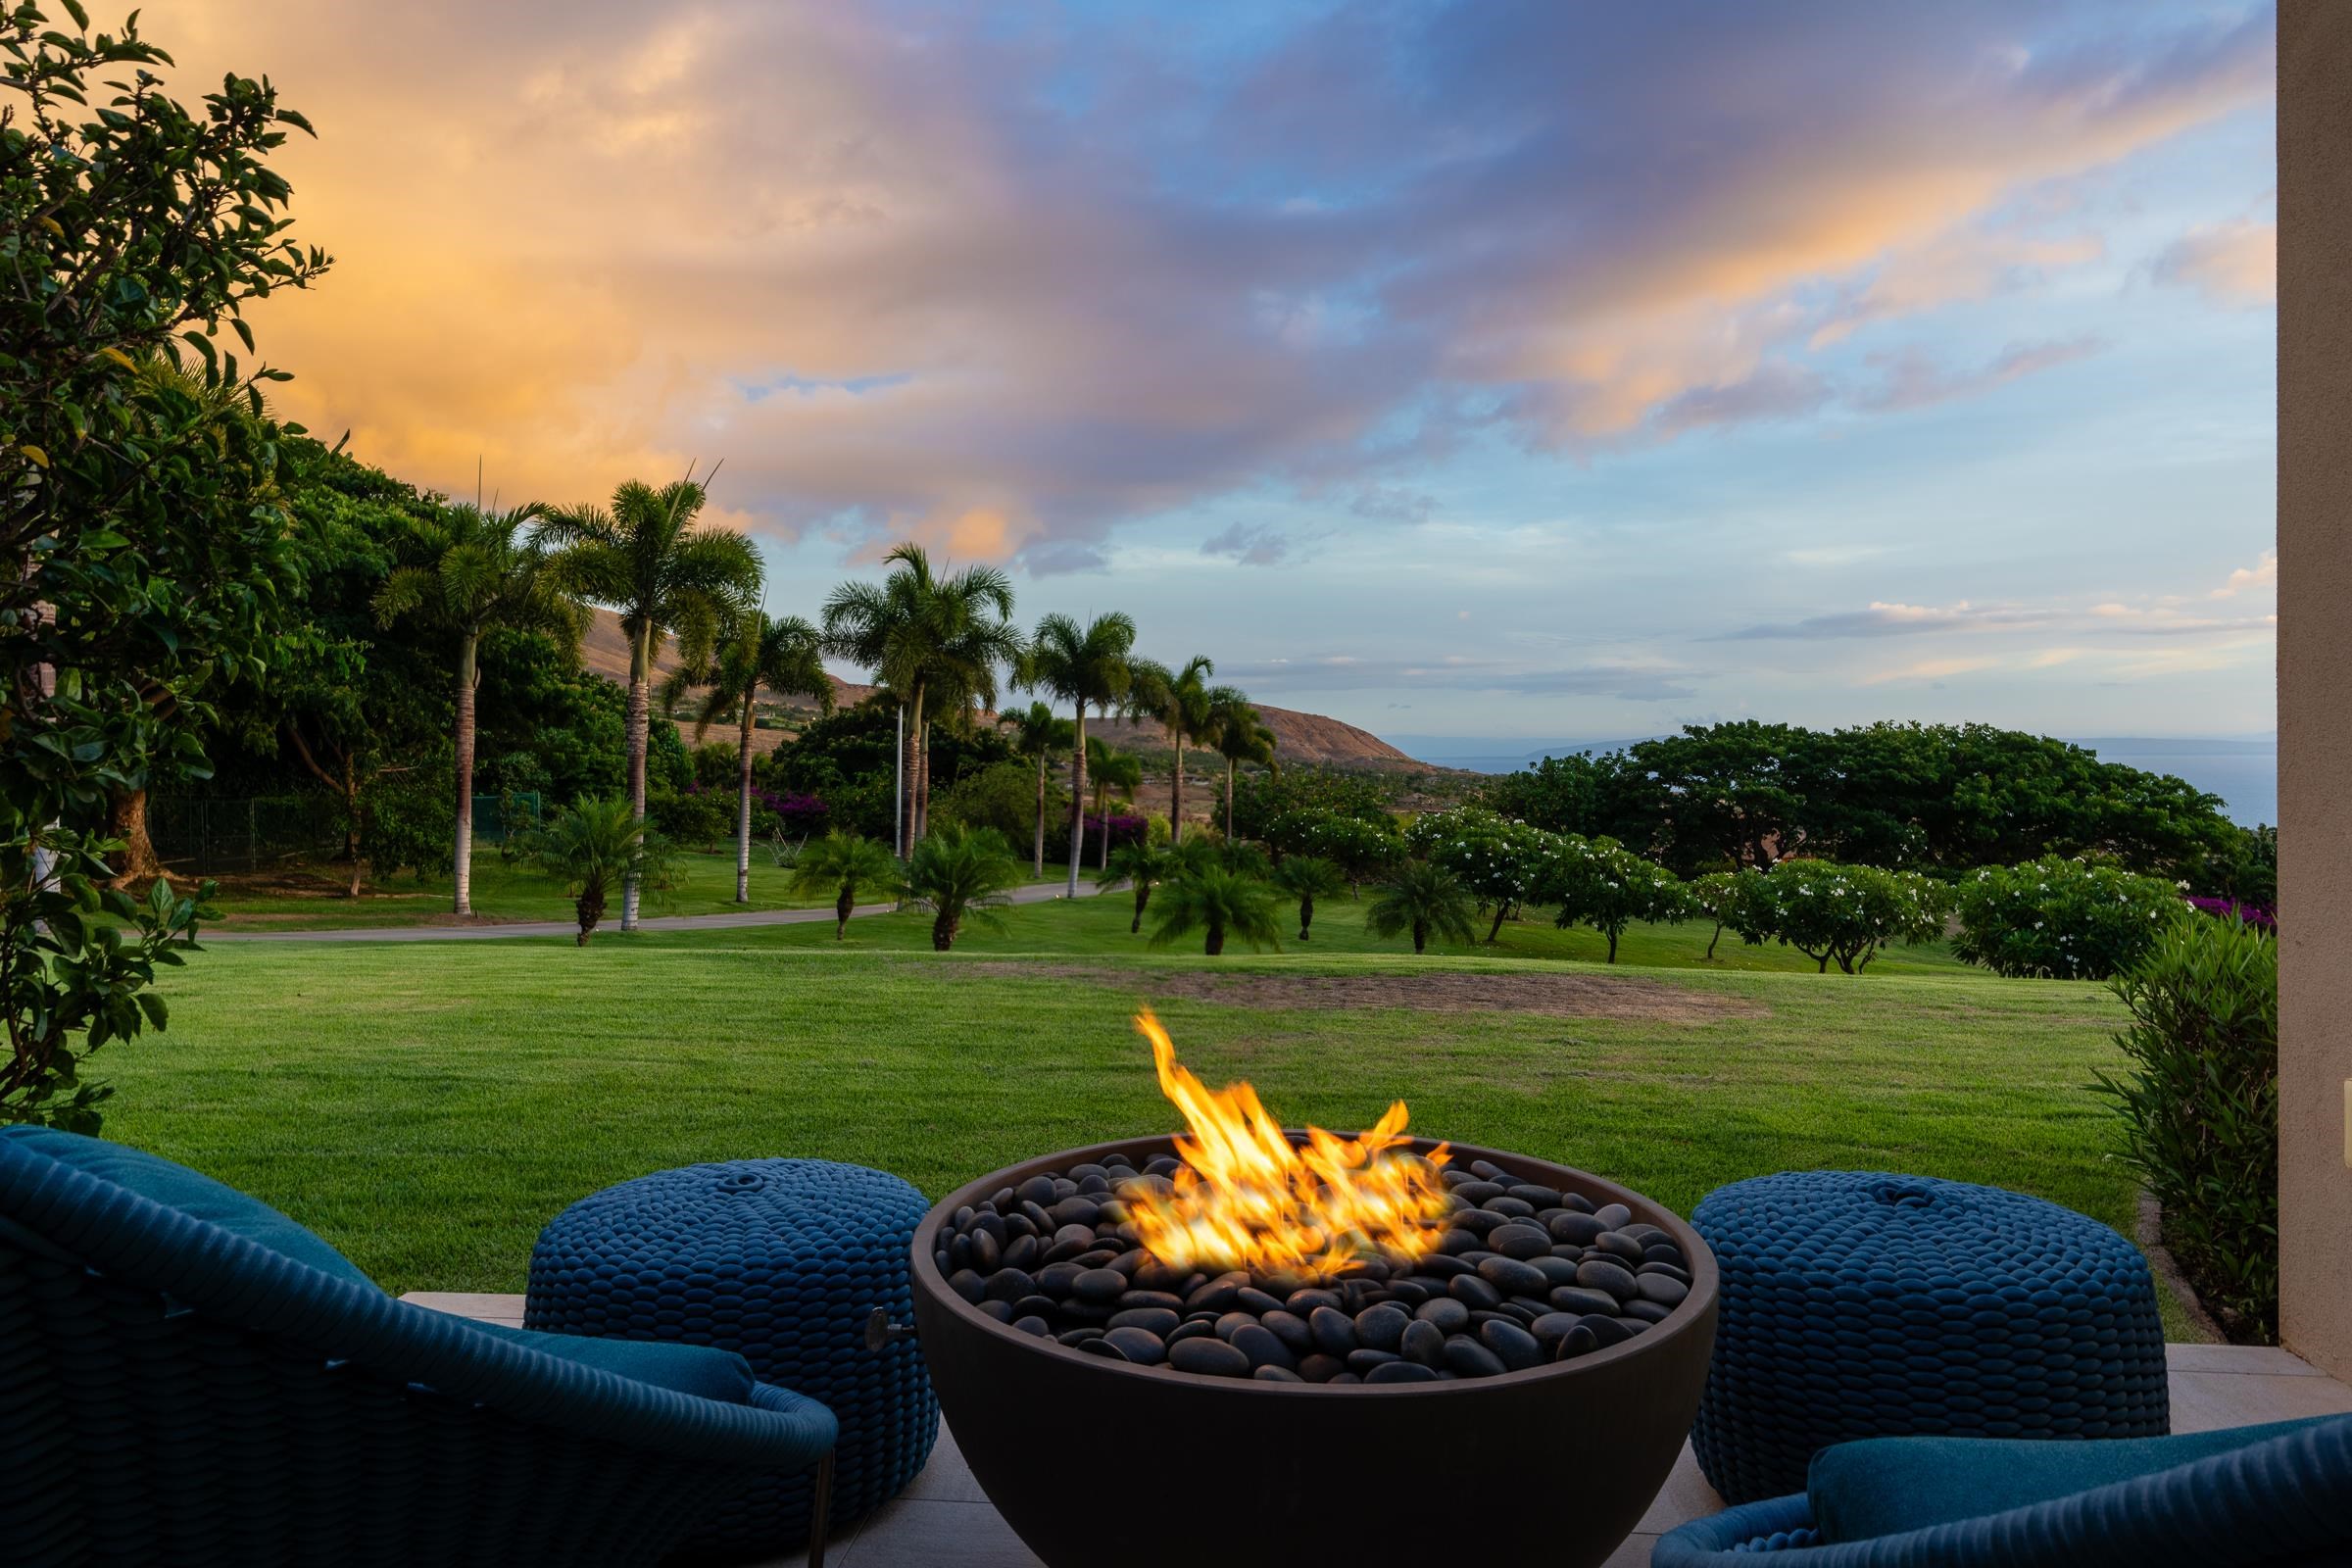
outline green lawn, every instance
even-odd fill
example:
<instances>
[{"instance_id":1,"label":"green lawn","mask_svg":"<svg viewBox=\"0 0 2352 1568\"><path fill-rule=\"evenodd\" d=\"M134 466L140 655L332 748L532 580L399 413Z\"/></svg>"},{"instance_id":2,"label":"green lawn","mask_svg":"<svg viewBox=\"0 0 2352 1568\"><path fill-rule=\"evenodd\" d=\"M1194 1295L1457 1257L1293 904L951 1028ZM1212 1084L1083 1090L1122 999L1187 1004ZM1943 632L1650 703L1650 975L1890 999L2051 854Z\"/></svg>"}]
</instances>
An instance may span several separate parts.
<instances>
[{"instance_id":1,"label":"green lawn","mask_svg":"<svg viewBox=\"0 0 2352 1568\"><path fill-rule=\"evenodd\" d=\"M1897 976L1692 971L1367 953L1342 908L1311 952L1260 957L1142 956L1111 902L1025 908L945 959L919 951L926 922L911 914L858 922L844 949L820 926L604 938L584 951L558 940L415 945L220 945L171 977L171 1032L105 1052L98 1063L119 1087L107 1130L262 1196L317 1228L391 1288L518 1290L535 1231L565 1202L618 1179L696 1160L794 1152L895 1169L931 1194L1024 1155L1105 1138L1165 1132L1172 1121L1128 1018L1139 1004L1157 1007L1191 1065L1213 1082L1248 1075L1286 1117L1352 1128L1406 1097L1416 1130L1555 1158L1624 1180L1684 1211L1718 1183L1788 1167L1892 1168L2030 1190L2128 1229L2133 1186L2112 1157L2111 1119L2085 1087L2113 1054L2118 1005L2099 986L2000 980L1961 969ZM1437 987L1479 1010L1416 1010ZM1510 931L1510 948L1558 942L1556 933Z\"/></svg>"}]
</instances>

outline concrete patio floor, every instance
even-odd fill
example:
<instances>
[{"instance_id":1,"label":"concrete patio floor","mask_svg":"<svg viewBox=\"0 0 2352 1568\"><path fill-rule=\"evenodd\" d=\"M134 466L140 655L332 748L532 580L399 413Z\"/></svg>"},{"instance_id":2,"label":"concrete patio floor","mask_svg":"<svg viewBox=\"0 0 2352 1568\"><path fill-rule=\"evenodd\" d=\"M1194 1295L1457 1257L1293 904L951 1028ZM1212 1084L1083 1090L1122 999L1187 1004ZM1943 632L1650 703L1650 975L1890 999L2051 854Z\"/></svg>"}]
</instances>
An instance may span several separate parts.
<instances>
[{"instance_id":1,"label":"concrete patio floor","mask_svg":"<svg viewBox=\"0 0 2352 1568\"><path fill-rule=\"evenodd\" d=\"M995 1512L957 1449L951 1432L944 1427L929 1463L906 1493L880 1510L838 1531L827 1553L827 1568L1038 1568L1040 1564ZM2180 1433L2352 1411L2352 1387L2329 1378L2280 1348L2176 1344L2168 1348L2173 1425ZM1686 1446L1677 1466L1632 1535L1609 1560L1605 1568L1644 1568L1658 1535L1724 1506ZM403 1299L440 1310L519 1327L524 1298L517 1296L414 1292ZM805 1568L805 1554L794 1553L760 1568Z\"/></svg>"}]
</instances>

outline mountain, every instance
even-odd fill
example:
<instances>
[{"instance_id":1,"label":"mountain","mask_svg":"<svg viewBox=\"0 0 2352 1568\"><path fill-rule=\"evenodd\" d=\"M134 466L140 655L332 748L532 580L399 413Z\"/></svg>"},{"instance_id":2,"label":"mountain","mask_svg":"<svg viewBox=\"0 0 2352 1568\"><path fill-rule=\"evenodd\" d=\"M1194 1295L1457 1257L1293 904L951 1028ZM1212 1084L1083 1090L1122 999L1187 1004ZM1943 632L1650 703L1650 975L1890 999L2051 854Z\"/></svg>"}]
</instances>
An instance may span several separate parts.
<instances>
[{"instance_id":1,"label":"mountain","mask_svg":"<svg viewBox=\"0 0 2352 1568\"><path fill-rule=\"evenodd\" d=\"M1330 717L1260 704L1258 711L1277 737L1277 755L1284 762L1411 772L1435 771L1430 766L1364 730ZM628 644L613 613L599 610L582 641L583 666L618 684L627 682L629 663ZM1149 722L1090 720L1089 731L1121 748L1154 759L1169 752L1163 731ZM874 687L833 678L837 706L853 706L874 693ZM761 752L772 750L787 738L782 730L755 730L755 747ZM653 677L657 685L676 666L675 657L667 654L657 660ZM691 724L680 727L692 745ZM1188 774L1193 754L1188 749Z\"/></svg>"}]
</instances>

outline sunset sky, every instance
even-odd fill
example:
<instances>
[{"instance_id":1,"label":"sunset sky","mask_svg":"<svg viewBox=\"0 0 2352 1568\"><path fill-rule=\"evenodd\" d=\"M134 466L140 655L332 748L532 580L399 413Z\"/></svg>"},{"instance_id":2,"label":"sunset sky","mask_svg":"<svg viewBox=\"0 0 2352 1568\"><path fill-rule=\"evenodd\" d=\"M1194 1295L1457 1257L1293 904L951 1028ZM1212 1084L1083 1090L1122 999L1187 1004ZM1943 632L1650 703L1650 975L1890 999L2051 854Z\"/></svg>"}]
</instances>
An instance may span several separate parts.
<instances>
[{"instance_id":1,"label":"sunset sky","mask_svg":"<svg viewBox=\"0 0 2352 1568\"><path fill-rule=\"evenodd\" d=\"M321 137L286 152L301 235L337 257L318 291L272 302L256 320L290 415L414 482L471 495L477 462L502 500L575 501L721 460L713 509L761 542L774 611L812 613L830 586L901 537L1012 567L1022 616L1126 609L1160 658L1205 653L1256 697L1409 736L1617 738L1717 717L1984 719L2072 735L2249 733L2273 727L2273 16L2242 4L1970 4L1066 3L162 0L143 14L190 95L223 69L270 74Z\"/></svg>"}]
</instances>

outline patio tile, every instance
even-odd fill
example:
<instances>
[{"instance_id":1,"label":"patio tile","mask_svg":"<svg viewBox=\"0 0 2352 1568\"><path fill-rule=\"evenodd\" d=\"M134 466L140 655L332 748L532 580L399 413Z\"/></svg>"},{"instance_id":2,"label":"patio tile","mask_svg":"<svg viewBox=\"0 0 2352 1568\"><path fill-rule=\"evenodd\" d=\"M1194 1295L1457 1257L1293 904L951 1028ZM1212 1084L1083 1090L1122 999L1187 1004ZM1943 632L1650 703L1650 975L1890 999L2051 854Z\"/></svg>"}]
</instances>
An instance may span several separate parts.
<instances>
[{"instance_id":1,"label":"patio tile","mask_svg":"<svg viewBox=\"0 0 2352 1568\"><path fill-rule=\"evenodd\" d=\"M522 1324L525 1298L518 1294L433 1292L411 1292L400 1298L403 1301L455 1315L515 1327Z\"/></svg>"},{"instance_id":2,"label":"patio tile","mask_svg":"<svg viewBox=\"0 0 2352 1568\"><path fill-rule=\"evenodd\" d=\"M2195 1432L2329 1414L2352 1413L2352 1388L2326 1377L2222 1373L2181 1373L2171 1378L2173 1427L2176 1432Z\"/></svg>"},{"instance_id":3,"label":"patio tile","mask_svg":"<svg viewBox=\"0 0 2352 1568\"><path fill-rule=\"evenodd\" d=\"M848 1568L1042 1568L1042 1564L987 1503L901 1500L885 1506L865 1522L850 1548L838 1560ZM828 1568L832 1568L833 1554L828 1552Z\"/></svg>"},{"instance_id":4,"label":"patio tile","mask_svg":"<svg viewBox=\"0 0 2352 1568\"><path fill-rule=\"evenodd\" d=\"M1628 1537L1604 1562L1601 1568L1646 1568L1659 1536L1647 1533L1637 1533Z\"/></svg>"},{"instance_id":5,"label":"patio tile","mask_svg":"<svg viewBox=\"0 0 2352 1568\"><path fill-rule=\"evenodd\" d=\"M943 1420L937 1441L924 1468L902 1494L900 1500L967 1503L986 1503L986 1495L959 1450L950 1430Z\"/></svg>"},{"instance_id":6,"label":"patio tile","mask_svg":"<svg viewBox=\"0 0 2352 1568\"><path fill-rule=\"evenodd\" d=\"M1638 1533L1655 1537L1693 1519L1719 1512L1726 1504L1698 1469L1693 1449L1687 1441L1669 1477L1635 1527Z\"/></svg>"},{"instance_id":7,"label":"patio tile","mask_svg":"<svg viewBox=\"0 0 2352 1568\"><path fill-rule=\"evenodd\" d=\"M2195 1344L2172 1344L2167 1347L2168 1369L2174 1374L2190 1373L2254 1374L2324 1378L2328 1375L2282 1348Z\"/></svg>"}]
</instances>

